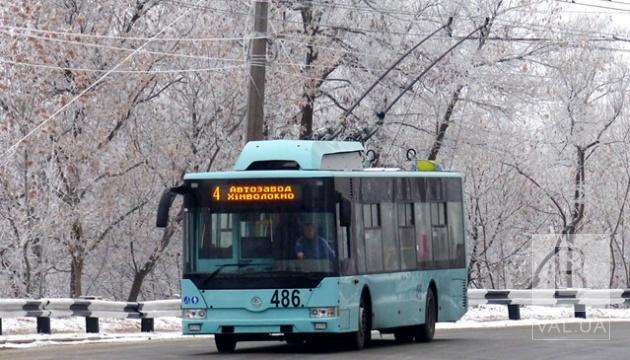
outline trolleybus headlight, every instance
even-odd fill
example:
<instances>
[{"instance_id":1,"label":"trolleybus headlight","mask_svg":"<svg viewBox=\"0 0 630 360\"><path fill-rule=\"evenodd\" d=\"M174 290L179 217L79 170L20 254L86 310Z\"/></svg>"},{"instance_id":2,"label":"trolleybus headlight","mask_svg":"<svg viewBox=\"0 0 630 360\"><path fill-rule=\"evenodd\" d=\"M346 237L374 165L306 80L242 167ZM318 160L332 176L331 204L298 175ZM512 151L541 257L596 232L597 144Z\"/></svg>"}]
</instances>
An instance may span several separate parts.
<instances>
[{"instance_id":1,"label":"trolleybus headlight","mask_svg":"<svg viewBox=\"0 0 630 360\"><path fill-rule=\"evenodd\" d=\"M186 319L205 319L206 317L206 310L202 309L184 309L183 312L183 318Z\"/></svg>"},{"instance_id":2,"label":"trolleybus headlight","mask_svg":"<svg viewBox=\"0 0 630 360\"><path fill-rule=\"evenodd\" d=\"M310 316L313 318L336 317L336 308L334 307L322 307L320 308L311 308L310 311Z\"/></svg>"}]
</instances>

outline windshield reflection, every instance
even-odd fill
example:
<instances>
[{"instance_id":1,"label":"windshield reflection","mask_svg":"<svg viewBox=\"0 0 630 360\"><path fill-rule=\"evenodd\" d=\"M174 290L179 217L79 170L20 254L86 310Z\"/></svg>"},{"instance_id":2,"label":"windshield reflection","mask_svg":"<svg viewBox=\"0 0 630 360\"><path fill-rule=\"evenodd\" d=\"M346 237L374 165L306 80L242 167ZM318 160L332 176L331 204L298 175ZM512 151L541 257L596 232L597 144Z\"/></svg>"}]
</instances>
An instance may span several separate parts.
<instances>
[{"instance_id":1,"label":"windshield reflection","mask_svg":"<svg viewBox=\"0 0 630 360\"><path fill-rule=\"evenodd\" d=\"M188 213L194 218L195 228L188 234L193 238L186 242L191 245L192 258L186 269L188 273L205 273L215 278L235 278L239 276L243 278L267 277L276 275L287 276L293 273L320 273L330 274L336 272L336 237L334 213L328 212L260 212L214 213L207 210Z\"/></svg>"}]
</instances>

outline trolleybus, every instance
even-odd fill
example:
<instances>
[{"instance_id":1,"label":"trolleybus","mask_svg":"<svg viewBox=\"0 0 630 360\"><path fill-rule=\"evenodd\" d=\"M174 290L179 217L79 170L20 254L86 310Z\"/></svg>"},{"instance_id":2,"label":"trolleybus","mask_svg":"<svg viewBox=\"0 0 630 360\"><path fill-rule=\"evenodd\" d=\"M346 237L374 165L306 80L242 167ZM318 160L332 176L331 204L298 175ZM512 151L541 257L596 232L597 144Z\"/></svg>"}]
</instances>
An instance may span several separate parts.
<instances>
[{"instance_id":1,"label":"trolleybus","mask_svg":"<svg viewBox=\"0 0 630 360\"><path fill-rule=\"evenodd\" d=\"M176 195L183 195L184 217L184 259L181 292L184 334L214 334L217 350L231 353L239 341L271 339L293 342L339 339L355 349L362 349L369 341L372 330L393 334L398 342L427 342L433 339L436 321L456 321L465 313L467 306L466 288L467 278L461 173L441 170L432 163L420 162L411 170L362 168L362 144L350 142L280 140L249 142L242 151L233 171L186 174L182 186L166 190L159 204L157 226L166 227L170 207Z\"/></svg>"}]
</instances>

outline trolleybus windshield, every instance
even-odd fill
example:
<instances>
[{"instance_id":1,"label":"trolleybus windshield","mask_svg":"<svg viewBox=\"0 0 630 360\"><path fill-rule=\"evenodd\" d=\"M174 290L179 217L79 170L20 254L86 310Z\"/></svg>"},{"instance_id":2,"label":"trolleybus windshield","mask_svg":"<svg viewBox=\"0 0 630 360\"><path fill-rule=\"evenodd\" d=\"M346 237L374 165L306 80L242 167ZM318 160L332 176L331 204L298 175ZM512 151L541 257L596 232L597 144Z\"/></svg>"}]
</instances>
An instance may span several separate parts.
<instances>
[{"instance_id":1,"label":"trolleybus windshield","mask_svg":"<svg viewBox=\"0 0 630 360\"><path fill-rule=\"evenodd\" d=\"M316 285L323 277L335 275L337 271L335 212L335 198L331 179L265 179L261 180L245 180L197 181L191 185L192 191L186 196L185 241L185 277L194 281L201 289L224 288L249 288Z\"/></svg>"}]
</instances>

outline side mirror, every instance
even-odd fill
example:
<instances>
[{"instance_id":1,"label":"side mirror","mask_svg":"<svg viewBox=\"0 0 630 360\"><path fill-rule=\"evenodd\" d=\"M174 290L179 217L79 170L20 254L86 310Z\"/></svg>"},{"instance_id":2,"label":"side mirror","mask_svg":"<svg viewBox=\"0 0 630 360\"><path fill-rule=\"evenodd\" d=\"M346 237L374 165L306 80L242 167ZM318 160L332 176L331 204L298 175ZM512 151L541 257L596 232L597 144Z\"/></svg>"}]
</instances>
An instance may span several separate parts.
<instances>
[{"instance_id":1,"label":"side mirror","mask_svg":"<svg viewBox=\"0 0 630 360\"><path fill-rule=\"evenodd\" d=\"M351 226L351 202L343 198L340 199L339 210L339 222L340 226L345 227L347 227Z\"/></svg>"},{"instance_id":2,"label":"side mirror","mask_svg":"<svg viewBox=\"0 0 630 360\"><path fill-rule=\"evenodd\" d=\"M169 215L169 211L176 195L176 194L171 191L171 189L166 189L162 194L159 204L157 214L156 227L163 228L167 226L168 222Z\"/></svg>"}]
</instances>

